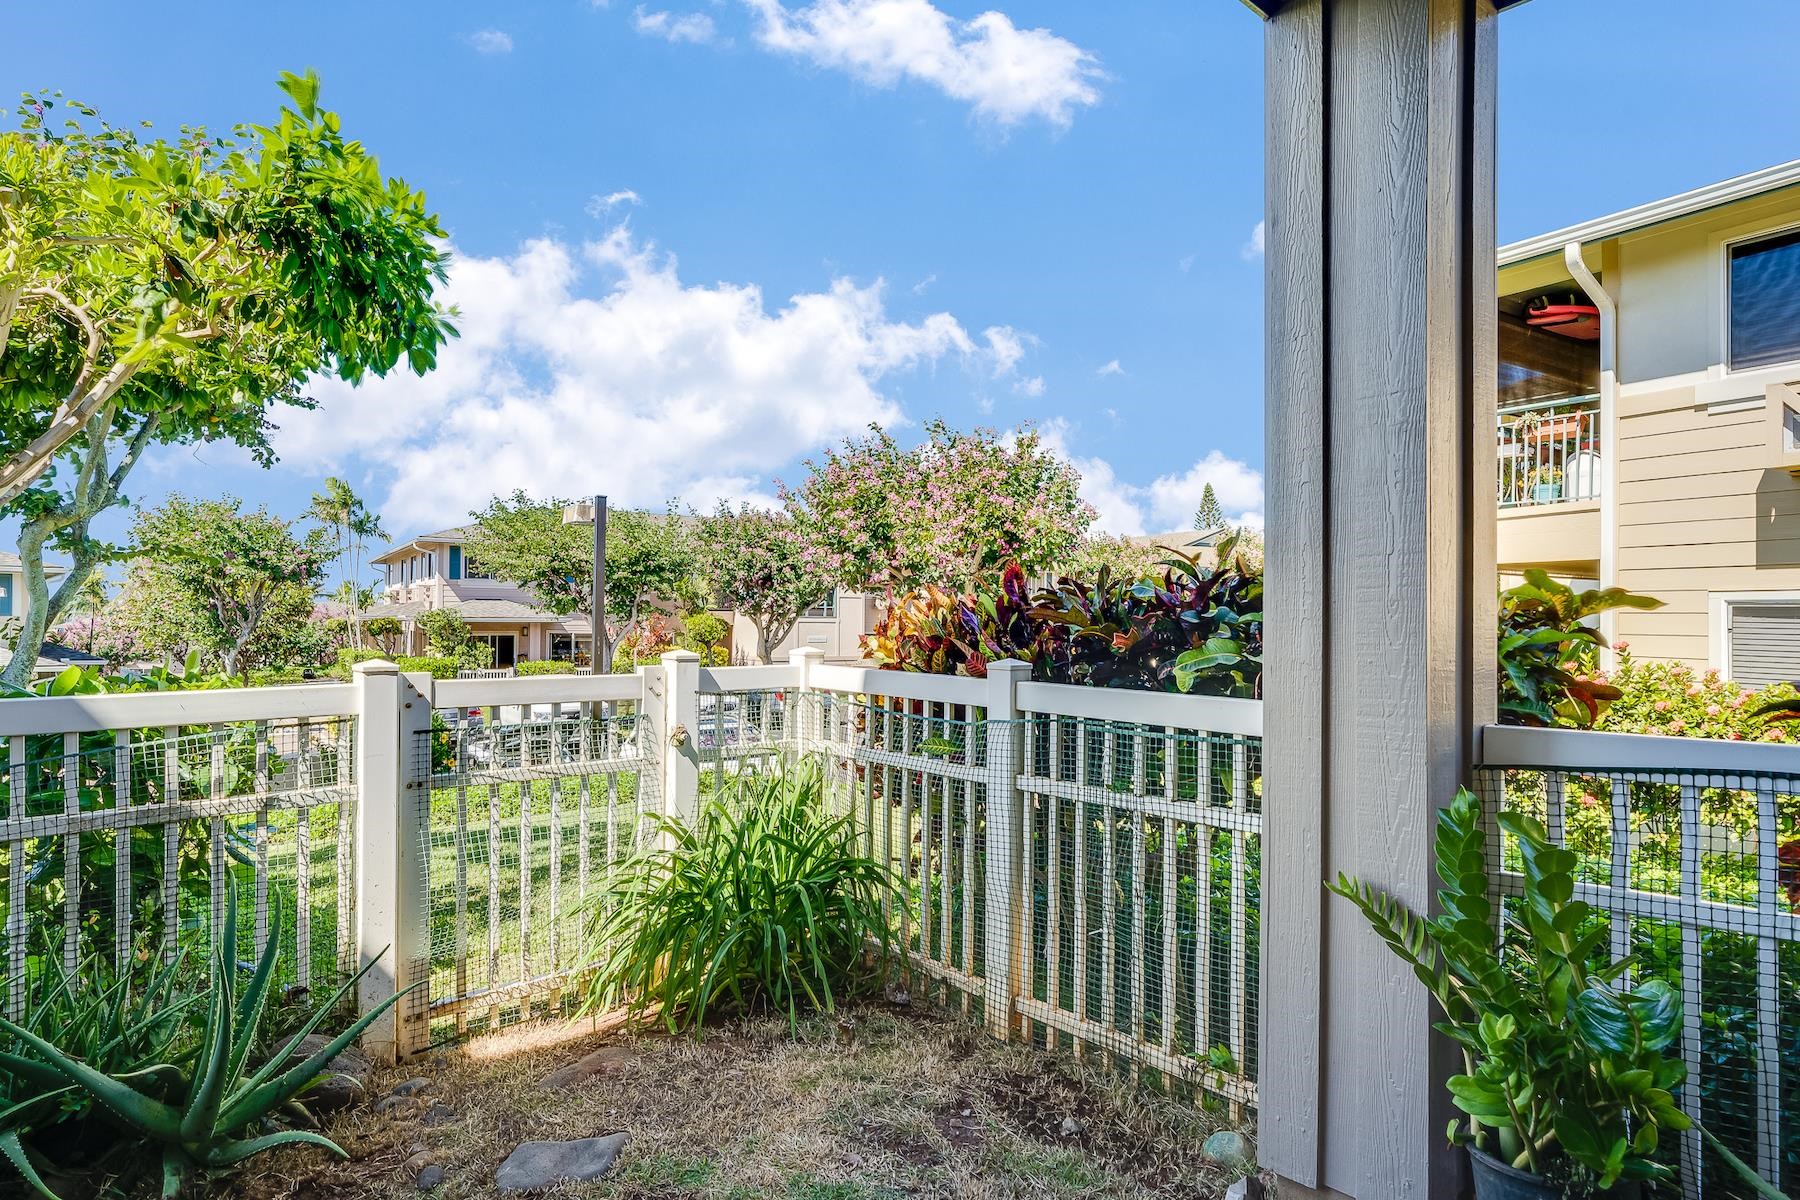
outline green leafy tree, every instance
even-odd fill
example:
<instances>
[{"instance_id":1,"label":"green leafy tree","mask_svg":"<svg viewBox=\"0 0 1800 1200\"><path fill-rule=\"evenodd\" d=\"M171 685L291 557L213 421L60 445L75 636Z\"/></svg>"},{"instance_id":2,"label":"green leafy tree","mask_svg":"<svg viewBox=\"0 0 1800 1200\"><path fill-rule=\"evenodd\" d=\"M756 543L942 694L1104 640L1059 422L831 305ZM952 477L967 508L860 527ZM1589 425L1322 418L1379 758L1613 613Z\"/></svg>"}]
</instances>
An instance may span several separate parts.
<instances>
[{"instance_id":1,"label":"green leafy tree","mask_svg":"<svg viewBox=\"0 0 1800 1200\"><path fill-rule=\"evenodd\" d=\"M743 506L735 510L722 501L713 514L700 520L695 539L700 578L714 605L731 609L747 618L757 630L757 659L767 664L775 647L788 635L803 612L832 591L833 577L827 552L812 535L812 525L796 521L791 515Z\"/></svg>"},{"instance_id":2,"label":"green leafy tree","mask_svg":"<svg viewBox=\"0 0 1800 1200\"><path fill-rule=\"evenodd\" d=\"M244 513L236 497L200 501L173 494L159 507L141 512L133 528L146 583L168 599L177 626L185 626L188 647L216 657L226 675L242 674L289 632L283 626L304 623L310 618L313 597L332 552L326 535L317 529L298 539L289 523L260 509Z\"/></svg>"},{"instance_id":3,"label":"green leafy tree","mask_svg":"<svg viewBox=\"0 0 1800 1200\"><path fill-rule=\"evenodd\" d=\"M492 665L492 645L477 639L464 617L454 609L434 609L421 612L415 620L426 640L426 657L448 659L454 661L460 669L480 670Z\"/></svg>"},{"instance_id":4,"label":"green leafy tree","mask_svg":"<svg viewBox=\"0 0 1800 1200\"><path fill-rule=\"evenodd\" d=\"M373 589L360 585L364 556L369 542L387 537L379 518L345 480L334 476L325 479L323 489L312 497L306 515L331 532L336 550L340 584L337 596L345 605L348 637L352 648L361 648L361 612L372 603Z\"/></svg>"},{"instance_id":5,"label":"green leafy tree","mask_svg":"<svg viewBox=\"0 0 1800 1200\"><path fill-rule=\"evenodd\" d=\"M809 466L810 474L796 489L782 489L787 508L818 542L835 582L851 588L884 587L892 592L934 585L961 589L1015 561L1031 574L1048 568L1071 552L1095 519L1094 509L1079 497L1079 474L1029 427L1004 436L988 429L959 433L941 421L931 421L923 444L906 451L877 425L866 438L849 440Z\"/></svg>"},{"instance_id":6,"label":"green leafy tree","mask_svg":"<svg viewBox=\"0 0 1800 1200\"><path fill-rule=\"evenodd\" d=\"M592 615L592 527L563 523L564 500L535 501L521 490L508 497L495 497L487 508L473 514L475 521L465 535L465 553L490 575L528 589L543 607L558 614L581 612ZM654 601L681 599L692 587L694 555L678 517L672 512L657 514L620 508L609 513L607 532L607 608L605 628L609 649L614 650L639 627Z\"/></svg>"},{"instance_id":7,"label":"green leafy tree","mask_svg":"<svg viewBox=\"0 0 1800 1200\"><path fill-rule=\"evenodd\" d=\"M55 93L26 98L16 129L0 132L0 505L16 519L30 607L3 678L16 683L29 675L43 632L66 611L96 568L118 552L90 534L91 520L120 501L127 477L147 446L212 441L235 442L267 465L272 411L283 405L309 406L303 384L321 373L354 382L401 364L424 373L453 329L431 294L446 272L441 228L421 194L383 173L362 144L344 137L338 116L318 107L319 79L310 73L279 81L290 102L269 125L240 126L229 139L189 126L174 141L107 124L85 105L64 104L71 120L54 123ZM42 567L46 549L68 555L72 567L52 594Z\"/></svg>"},{"instance_id":8,"label":"green leafy tree","mask_svg":"<svg viewBox=\"0 0 1800 1200\"><path fill-rule=\"evenodd\" d=\"M1200 532L1210 532L1221 528L1225 523L1224 513L1211 483L1204 484L1200 502L1194 516L1194 528Z\"/></svg>"}]
</instances>

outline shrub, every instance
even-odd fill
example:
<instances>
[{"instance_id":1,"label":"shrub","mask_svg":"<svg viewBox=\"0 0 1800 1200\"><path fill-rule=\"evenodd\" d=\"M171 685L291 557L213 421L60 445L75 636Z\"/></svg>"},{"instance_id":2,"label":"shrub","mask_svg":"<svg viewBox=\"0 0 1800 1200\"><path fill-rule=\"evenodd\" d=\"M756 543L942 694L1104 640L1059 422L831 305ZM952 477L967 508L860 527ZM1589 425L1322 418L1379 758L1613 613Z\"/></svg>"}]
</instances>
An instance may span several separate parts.
<instances>
[{"instance_id":1,"label":"shrub","mask_svg":"<svg viewBox=\"0 0 1800 1200\"><path fill-rule=\"evenodd\" d=\"M739 774L694 825L664 820L660 830L667 848L641 854L627 863L597 903L591 929L593 959L600 964L591 978L586 1004L591 1010L623 1000L637 1013L657 1004L670 1030L699 1029L717 1009L768 1007L797 1022L802 1007L828 1010L885 966L891 938L882 907L897 885L885 865L862 854L851 819L827 813L822 769L814 761L784 763L774 774Z\"/></svg>"},{"instance_id":2,"label":"shrub","mask_svg":"<svg viewBox=\"0 0 1800 1200\"><path fill-rule=\"evenodd\" d=\"M454 657L425 655L427 656L400 656L395 661L401 672L421 672L430 674L434 679L455 679L461 669L479 669L467 667L465 663Z\"/></svg>"},{"instance_id":3,"label":"shrub","mask_svg":"<svg viewBox=\"0 0 1800 1200\"><path fill-rule=\"evenodd\" d=\"M1103 564L1090 582L1066 576L1047 589L1028 595L1024 572L1014 563L1003 571L998 586L958 595L931 586L896 600L873 632L863 639L863 649L882 668L984 677L987 663L1005 657L1029 662L1035 680L1097 686L1255 697L1260 690L1263 586L1260 569L1238 552L1235 540L1225 539L1217 548L1215 565L1169 550L1161 573L1134 580L1116 577Z\"/></svg>"},{"instance_id":4,"label":"shrub","mask_svg":"<svg viewBox=\"0 0 1800 1200\"><path fill-rule=\"evenodd\" d=\"M725 644L731 632L731 625L723 619L703 611L690 613L681 617L682 631L676 642L682 648L694 651L709 663L715 660L719 649L725 649L728 657L729 651Z\"/></svg>"},{"instance_id":5,"label":"shrub","mask_svg":"<svg viewBox=\"0 0 1800 1200\"><path fill-rule=\"evenodd\" d=\"M1793 685L1783 682L1756 690L1721 678L1717 670L1697 673L1684 664L1652 661L1640 662L1631 656L1628 643L1620 642L1615 670L1597 675L1619 693L1592 727L1601 731L1738 740L1791 741L1794 736L1778 724L1768 724L1758 711L1800 696Z\"/></svg>"},{"instance_id":6,"label":"shrub","mask_svg":"<svg viewBox=\"0 0 1800 1200\"><path fill-rule=\"evenodd\" d=\"M381 659L387 656L382 651L373 649L360 649L344 648L337 651L335 664L329 673L344 678L350 678L356 663Z\"/></svg>"},{"instance_id":7,"label":"shrub","mask_svg":"<svg viewBox=\"0 0 1800 1200\"><path fill-rule=\"evenodd\" d=\"M1585 622L1604 612L1620 608L1655 609L1663 602L1618 588L1596 589L1577 593L1539 569L1529 569L1520 585L1500 592L1498 613L1499 717L1503 724L1590 727L1619 695L1619 689L1598 675L1594 651L1606 643L1598 631Z\"/></svg>"},{"instance_id":8,"label":"shrub","mask_svg":"<svg viewBox=\"0 0 1800 1200\"><path fill-rule=\"evenodd\" d=\"M530 676L574 674L578 666L572 662L552 660L541 661L521 661L516 664L516 673L520 676Z\"/></svg>"}]
</instances>

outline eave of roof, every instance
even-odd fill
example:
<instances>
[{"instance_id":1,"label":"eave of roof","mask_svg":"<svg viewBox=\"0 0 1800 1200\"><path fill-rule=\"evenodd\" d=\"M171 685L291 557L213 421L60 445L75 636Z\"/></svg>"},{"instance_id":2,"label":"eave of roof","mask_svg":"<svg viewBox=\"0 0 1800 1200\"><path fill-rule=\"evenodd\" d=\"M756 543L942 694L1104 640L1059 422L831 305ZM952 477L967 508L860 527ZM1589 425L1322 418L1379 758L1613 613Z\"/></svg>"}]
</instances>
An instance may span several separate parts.
<instances>
[{"instance_id":1,"label":"eave of roof","mask_svg":"<svg viewBox=\"0 0 1800 1200\"><path fill-rule=\"evenodd\" d=\"M1288 0L1240 0L1244 5L1265 19L1274 15L1287 5ZM1495 0L1496 11L1502 11L1522 4L1526 0Z\"/></svg>"},{"instance_id":2,"label":"eave of roof","mask_svg":"<svg viewBox=\"0 0 1800 1200\"><path fill-rule=\"evenodd\" d=\"M1498 264L1503 267L1561 252L1571 241L1586 244L1602 241L1800 184L1800 158L1725 180L1503 246L1498 251Z\"/></svg>"}]
</instances>

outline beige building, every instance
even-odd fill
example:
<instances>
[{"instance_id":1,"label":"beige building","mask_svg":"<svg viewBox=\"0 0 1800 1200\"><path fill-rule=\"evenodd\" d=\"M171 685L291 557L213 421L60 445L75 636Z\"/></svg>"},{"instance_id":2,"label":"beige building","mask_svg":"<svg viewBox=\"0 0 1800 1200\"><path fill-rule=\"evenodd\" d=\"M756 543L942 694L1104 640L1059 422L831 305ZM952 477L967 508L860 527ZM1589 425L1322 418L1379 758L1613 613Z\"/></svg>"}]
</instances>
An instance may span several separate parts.
<instances>
[{"instance_id":1,"label":"beige building","mask_svg":"<svg viewBox=\"0 0 1800 1200\"><path fill-rule=\"evenodd\" d=\"M377 604L365 614L366 618L392 617L401 621L404 633L397 653L423 654L424 638L413 622L419 613L432 609L455 608L477 636L493 647L495 667L510 668L522 661L550 660L588 662L591 650L590 622L583 613L560 616L542 609L527 589L489 577L465 553L465 529L454 528L421 535L394 547L371 561L382 573ZM879 616L873 596L841 590L809 609L775 650L773 661L784 661L789 650L805 646L821 649L827 661L856 661L862 657L859 640ZM756 663L757 634L750 621L728 610L712 610L731 626L730 643L733 662Z\"/></svg>"},{"instance_id":2,"label":"beige building","mask_svg":"<svg viewBox=\"0 0 1800 1200\"><path fill-rule=\"evenodd\" d=\"M1503 247L1499 252L1498 560L1503 577L1535 564L1567 579L1614 584L1664 600L1661 610L1619 612L1607 625L1638 657L1680 661L1755 685L1800 675L1800 160Z\"/></svg>"}]
</instances>

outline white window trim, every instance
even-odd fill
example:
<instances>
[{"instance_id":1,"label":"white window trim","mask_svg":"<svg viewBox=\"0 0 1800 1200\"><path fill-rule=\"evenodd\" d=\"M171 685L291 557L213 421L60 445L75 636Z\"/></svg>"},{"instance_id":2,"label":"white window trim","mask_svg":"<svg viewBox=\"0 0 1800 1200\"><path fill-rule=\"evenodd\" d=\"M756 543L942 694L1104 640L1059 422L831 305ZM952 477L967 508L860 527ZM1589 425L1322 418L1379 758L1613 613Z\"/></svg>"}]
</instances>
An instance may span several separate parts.
<instances>
[{"instance_id":1,"label":"white window trim","mask_svg":"<svg viewBox=\"0 0 1800 1200\"><path fill-rule=\"evenodd\" d=\"M1719 356L1723 380L1748 382L1747 377L1765 373L1790 374L1800 365L1800 354L1787 360L1739 369L1732 368L1732 350L1730 338L1731 310L1730 267L1731 250L1737 246L1782 236L1800 231L1800 221L1791 221L1785 224L1772 227L1750 224L1722 233L1714 239L1719 288L1716 294Z\"/></svg>"},{"instance_id":2,"label":"white window trim","mask_svg":"<svg viewBox=\"0 0 1800 1200\"><path fill-rule=\"evenodd\" d=\"M811 611L819 605L810 606L798 619L799 621L814 622L837 622L841 607L841 593L834 588L827 601L831 604L831 613L823 615L816 615Z\"/></svg>"},{"instance_id":3,"label":"white window trim","mask_svg":"<svg viewBox=\"0 0 1800 1200\"><path fill-rule=\"evenodd\" d=\"M1708 592L1708 666L1717 671L1723 679L1731 679L1729 623L1730 610L1737 606L1747 607L1777 605L1791 606L1800 604L1800 591L1780 590L1774 591L1730 592Z\"/></svg>"}]
</instances>

